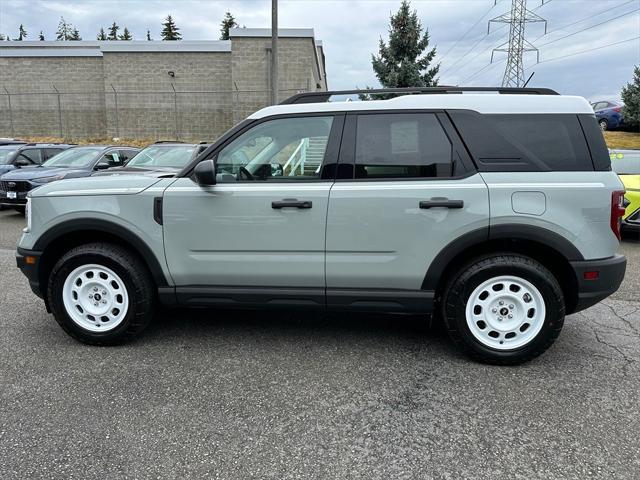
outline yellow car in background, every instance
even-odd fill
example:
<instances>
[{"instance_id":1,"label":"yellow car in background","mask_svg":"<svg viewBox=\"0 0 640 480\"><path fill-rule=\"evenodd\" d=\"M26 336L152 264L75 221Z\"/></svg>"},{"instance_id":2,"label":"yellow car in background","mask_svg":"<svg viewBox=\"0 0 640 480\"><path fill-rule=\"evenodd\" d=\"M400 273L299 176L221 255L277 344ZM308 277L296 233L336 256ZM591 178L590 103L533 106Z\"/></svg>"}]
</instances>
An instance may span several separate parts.
<instances>
[{"instance_id":1,"label":"yellow car in background","mask_svg":"<svg viewBox=\"0 0 640 480\"><path fill-rule=\"evenodd\" d=\"M622 220L622 226L627 228L632 227L640 230L640 150L611 150L610 153L612 168L619 176L625 187L626 192L625 197L627 201L625 213Z\"/></svg>"}]
</instances>

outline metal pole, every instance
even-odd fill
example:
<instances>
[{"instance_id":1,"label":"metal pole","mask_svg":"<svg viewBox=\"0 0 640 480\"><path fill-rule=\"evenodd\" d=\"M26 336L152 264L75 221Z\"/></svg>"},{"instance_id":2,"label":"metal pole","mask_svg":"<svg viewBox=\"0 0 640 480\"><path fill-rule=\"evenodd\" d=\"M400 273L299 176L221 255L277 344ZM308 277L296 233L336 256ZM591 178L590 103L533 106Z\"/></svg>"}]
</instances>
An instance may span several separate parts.
<instances>
[{"instance_id":1,"label":"metal pole","mask_svg":"<svg viewBox=\"0 0 640 480\"><path fill-rule=\"evenodd\" d=\"M57 95L58 116L59 126L59 136L61 139L64 138L63 134L62 121L61 102L60 93L53 83L52 85Z\"/></svg>"},{"instance_id":2,"label":"metal pole","mask_svg":"<svg viewBox=\"0 0 640 480\"><path fill-rule=\"evenodd\" d=\"M9 118L10 122L10 126L11 136L15 138L15 133L13 120L12 107L11 100L11 96L9 92L6 87L3 87L6 93L8 101Z\"/></svg>"},{"instance_id":3,"label":"metal pole","mask_svg":"<svg viewBox=\"0 0 640 480\"><path fill-rule=\"evenodd\" d=\"M170 83L172 90L173 88L174 96L174 112L175 130L175 134L176 140L179 140L178 116L177 94L177 93L173 84L174 83Z\"/></svg>"},{"instance_id":4,"label":"metal pole","mask_svg":"<svg viewBox=\"0 0 640 480\"><path fill-rule=\"evenodd\" d=\"M272 24L271 31L272 29L271 48L271 87L272 91L271 96L271 104L278 104L278 25L278 0L272 0Z\"/></svg>"},{"instance_id":5,"label":"metal pole","mask_svg":"<svg viewBox=\"0 0 640 480\"><path fill-rule=\"evenodd\" d=\"M120 135L119 134L119 118L118 99L117 92L112 83L111 85L110 85L114 93L115 111L115 125L116 135L117 139Z\"/></svg>"}]
</instances>

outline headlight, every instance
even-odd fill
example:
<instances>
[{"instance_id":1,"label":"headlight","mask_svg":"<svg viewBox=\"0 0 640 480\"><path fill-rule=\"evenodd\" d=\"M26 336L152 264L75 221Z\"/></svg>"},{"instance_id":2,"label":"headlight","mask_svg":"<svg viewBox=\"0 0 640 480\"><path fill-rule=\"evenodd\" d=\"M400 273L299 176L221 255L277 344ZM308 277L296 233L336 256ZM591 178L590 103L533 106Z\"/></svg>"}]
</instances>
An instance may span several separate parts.
<instances>
[{"instance_id":1,"label":"headlight","mask_svg":"<svg viewBox=\"0 0 640 480\"><path fill-rule=\"evenodd\" d=\"M28 233L31 231L32 223L32 202L31 198L27 198L27 201L25 210L26 224L26 228L23 229L23 232Z\"/></svg>"},{"instance_id":2,"label":"headlight","mask_svg":"<svg viewBox=\"0 0 640 480\"><path fill-rule=\"evenodd\" d=\"M64 178L64 174L59 174L59 175L47 177L38 178L33 180L34 182L42 184L43 183L49 183L55 181L60 180Z\"/></svg>"}]
</instances>

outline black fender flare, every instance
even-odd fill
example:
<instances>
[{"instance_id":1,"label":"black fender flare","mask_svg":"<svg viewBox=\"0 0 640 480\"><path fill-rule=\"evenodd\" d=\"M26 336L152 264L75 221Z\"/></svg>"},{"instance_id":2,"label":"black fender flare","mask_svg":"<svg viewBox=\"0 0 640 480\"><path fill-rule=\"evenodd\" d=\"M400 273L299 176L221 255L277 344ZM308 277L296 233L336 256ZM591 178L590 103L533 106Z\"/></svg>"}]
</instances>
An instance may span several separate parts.
<instances>
[{"instance_id":1,"label":"black fender flare","mask_svg":"<svg viewBox=\"0 0 640 480\"><path fill-rule=\"evenodd\" d=\"M169 285L163 270L158 260L146 243L136 234L113 222L101 219L74 219L61 222L48 230L38 238L33 248L34 251L44 252L48 246L61 237L70 233L86 231L100 232L114 236L119 238L134 249L142 258L148 267L158 287L163 287Z\"/></svg>"},{"instance_id":2,"label":"black fender flare","mask_svg":"<svg viewBox=\"0 0 640 480\"><path fill-rule=\"evenodd\" d=\"M452 260L464 252L478 245L494 240L519 240L539 243L556 251L570 262L585 260L580 251L569 240L557 233L543 227L521 224L502 224L483 227L469 232L459 237L445 246L436 256L430 265L422 283L421 289L435 291L438 287L439 282Z\"/></svg>"}]
</instances>

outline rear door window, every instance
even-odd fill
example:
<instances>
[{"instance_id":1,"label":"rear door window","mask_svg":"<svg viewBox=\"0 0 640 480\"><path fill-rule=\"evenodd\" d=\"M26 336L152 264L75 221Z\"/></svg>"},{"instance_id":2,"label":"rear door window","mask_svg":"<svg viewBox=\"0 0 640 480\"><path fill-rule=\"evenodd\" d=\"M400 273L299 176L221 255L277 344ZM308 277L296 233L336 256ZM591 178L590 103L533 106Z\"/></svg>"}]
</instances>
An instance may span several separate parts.
<instances>
[{"instance_id":1,"label":"rear door window","mask_svg":"<svg viewBox=\"0 0 640 480\"><path fill-rule=\"evenodd\" d=\"M355 178L423 178L450 177L452 173L452 144L435 114L427 113L409 113L405 114L359 114L357 121L355 145Z\"/></svg>"},{"instance_id":2,"label":"rear door window","mask_svg":"<svg viewBox=\"0 0 640 480\"><path fill-rule=\"evenodd\" d=\"M38 165L42 163L41 153L40 149L24 149L19 152L18 158L26 159L32 164L36 164Z\"/></svg>"}]
</instances>

